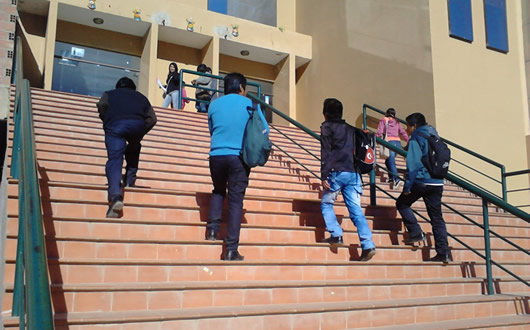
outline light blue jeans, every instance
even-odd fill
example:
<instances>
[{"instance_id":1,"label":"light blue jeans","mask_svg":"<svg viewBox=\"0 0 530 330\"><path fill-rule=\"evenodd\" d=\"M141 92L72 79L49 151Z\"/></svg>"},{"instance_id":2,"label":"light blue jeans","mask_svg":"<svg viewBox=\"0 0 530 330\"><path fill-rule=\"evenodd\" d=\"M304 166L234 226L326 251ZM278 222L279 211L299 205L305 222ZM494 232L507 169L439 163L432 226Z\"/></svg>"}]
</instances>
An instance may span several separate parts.
<instances>
[{"instance_id":1,"label":"light blue jeans","mask_svg":"<svg viewBox=\"0 0 530 330\"><path fill-rule=\"evenodd\" d=\"M176 90L166 95L166 96L164 100L163 107L167 108L168 107L172 104L173 108L176 109L180 109L180 105L178 101L179 99L179 92L180 91Z\"/></svg>"},{"instance_id":2,"label":"light blue jeans","mask_svg":"<svg viewBox=\"0 0 530 330\"><path fill-rule=\"evenodd\" d=\"M361 246L363 250L367 249L376 248L372 240L372 234L361 207L360 200L362 191L361 182L361 178L359 174L354 172L331 172L329 179L330 189L323 192L321 207L322 214L326 224L327 229L333 237L342 236L343 231L337 220L333 207L339 193L342 193L345 203L349 212L349 216L357 229Z\"/></svg>"}]
</instances>

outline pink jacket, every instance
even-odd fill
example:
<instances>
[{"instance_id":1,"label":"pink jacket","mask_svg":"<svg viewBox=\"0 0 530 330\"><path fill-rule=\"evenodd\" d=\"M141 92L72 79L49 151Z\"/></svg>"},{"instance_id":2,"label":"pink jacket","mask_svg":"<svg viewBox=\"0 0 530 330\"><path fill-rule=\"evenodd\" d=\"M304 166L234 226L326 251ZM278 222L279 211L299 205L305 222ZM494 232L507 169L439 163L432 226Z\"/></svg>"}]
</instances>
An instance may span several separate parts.
<instances>
[{"instance_id":1,"label":"pink jacket","mask_svg":"<svg viewBox=\"0 0 530 330\"><path fill-rule=\"evenodd\" d=\"M406 142L408 142L409 138L406 132L403 128L399 121L394 118L386 117L380 120L378 127L377 134L378 137L383 138L386 133L387 135L386 139L389 141L400 141L399 133L403 137ZM385 133L386 127L385 121L388 121L388 132Z\"/></svg>"}]
</instances>

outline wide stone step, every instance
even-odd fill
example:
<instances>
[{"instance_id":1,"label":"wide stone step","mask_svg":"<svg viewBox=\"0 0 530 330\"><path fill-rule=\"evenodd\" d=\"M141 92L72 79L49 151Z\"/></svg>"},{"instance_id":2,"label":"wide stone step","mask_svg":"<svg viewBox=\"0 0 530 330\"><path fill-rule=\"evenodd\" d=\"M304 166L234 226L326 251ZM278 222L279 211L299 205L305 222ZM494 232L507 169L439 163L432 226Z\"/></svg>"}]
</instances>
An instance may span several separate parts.
<instances>
[{"instance_id":1,"label":"wide stone step","mask_svg":"<svg viewBox=\"0 0 530 330\"><path fill-rule=\"evenodd\" d=\"M453 320L472 320L478 318L485 318L517 315L524 305L522 298L506 295L485 296L477 295L468 296L431 298L401 299L392 301L364 302L343 302L259 305L232 307L175 309L164 311L159 310L153 311L77 313L63 313L55 316L56 329L81 329L88 324L103 325L112 329L137 329L141 328L158 329L188 329L196 327L202 329L278 329L282 328L303 329L339 329L395 325ZM16 319L8 319L5 326L16 326ZM130 298L127 305L134 305L143 302Z\"/></svg>"},{"instance_id":2,"label":"wide stone step","mask_svg":"<svg viewBox=\"0 0 530 330\"><path fill-rule=\"evenodd\" d=\"M247 260L240 262L228 262L217 259L201 260L127 260L107 259L89 260L67 259L48 259L50 277L53 283L125 283L148 282L203 281L253 281L258 280L273 281L278 279L295 281L314 280L390 279L431 279L465 277L485 277L485 264L481 262L452 262L445 264L428 262L376 261L364 262L343 260L322 262L310 261ZM504 266L519 276L525 278L530 276L530 270L527 262L517 262L502 262ZM5 279L14 279L15 259L7 258ZM507 276L503 270L493 266L493 277Z\"/></svg>"},{"instance_id":3,"label":"wide stone step","mask_svg":"<svg viewBox=\"0 0 530 330\"><path fill-rule=\"evenodd\" d=\"M96 312L113 312L141 310L163 310L212 307L314 303L375 301L472 295L482 295L485 290L484 279L455 279L393 280L319 281L290 281L214 282L192 282L117 284L52 284L51 291L55 313ZM523 288L523 284L507 278L498 278L495 283L497 287L503 294L516 293ZM4 310L11 308L13 287L12 283L7 288L3 306ZM138 304L130 304L132 298Z\"/></svg>"}]
</instances>

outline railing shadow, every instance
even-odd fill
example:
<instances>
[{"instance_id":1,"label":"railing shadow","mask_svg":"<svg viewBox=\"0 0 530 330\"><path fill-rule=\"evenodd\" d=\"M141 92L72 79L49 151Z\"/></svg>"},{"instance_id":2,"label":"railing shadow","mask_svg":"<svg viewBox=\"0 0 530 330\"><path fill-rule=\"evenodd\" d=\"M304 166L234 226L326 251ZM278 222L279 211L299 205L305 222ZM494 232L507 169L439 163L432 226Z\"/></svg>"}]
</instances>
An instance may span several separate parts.
<instances>
[{"instance_id":1,"label":"railing shadow","mask_svg":"<svg viewBox=\"0 0 530 330\"><path fill-rule=\"evenodd\" d=\"M59 263L50 263L50 257L56 258L57 262L60 258L59 248L57 245L55 223L53 219L53 208L50 199L49 178L45 167L40 166L37 161L37 169L40 176L39 184L41 195L41 202L43 214L43 223L45 231L46 249L46 254L48 258L48 266L52 289L51 291L52 297L52 303L55 313L67 312L67 305L66 300L62 286L64 282L63 277ZM58 288L55 284L61 285L61 289Z\"/></svg>"}]
</instances>

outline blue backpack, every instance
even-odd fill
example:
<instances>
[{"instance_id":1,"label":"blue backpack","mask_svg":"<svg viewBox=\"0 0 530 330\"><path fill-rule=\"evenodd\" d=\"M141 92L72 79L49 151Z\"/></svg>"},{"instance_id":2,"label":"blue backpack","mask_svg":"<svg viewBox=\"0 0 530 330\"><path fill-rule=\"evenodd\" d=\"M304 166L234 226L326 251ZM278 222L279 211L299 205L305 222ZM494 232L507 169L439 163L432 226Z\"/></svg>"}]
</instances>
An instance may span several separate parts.
<instances>
[{"instance_id":1,"label":"blue backpack","mask_svg":"<svg viewBox=\"0 0 530 330\"><path fill-rule=\"evenodd\" d=\"M246 126L242 144L241 157L245 164L249 167L264 166L268 159L271 151L272 145L265 126L260 117L256 112L258 111L257 103L253 101L252 107L247 107L249 114L249 119Z\"/></svg>"}]
</instances>

